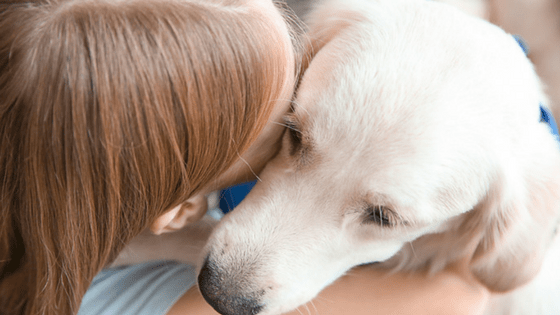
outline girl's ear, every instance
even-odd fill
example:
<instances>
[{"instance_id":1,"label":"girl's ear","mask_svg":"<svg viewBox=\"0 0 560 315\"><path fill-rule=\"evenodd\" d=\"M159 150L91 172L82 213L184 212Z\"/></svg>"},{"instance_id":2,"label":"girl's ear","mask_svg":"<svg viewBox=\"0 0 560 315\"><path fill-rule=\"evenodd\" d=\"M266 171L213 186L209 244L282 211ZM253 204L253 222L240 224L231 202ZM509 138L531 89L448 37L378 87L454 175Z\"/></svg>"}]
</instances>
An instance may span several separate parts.
<instances>
[{"instance_id":1,"label":"girl's ear","mask_svg":"<svg viewBox=\"0 0 560 315\"><path fill-rule=\"evenodd\" d=\"M202 193L198 193L190 198L188 200L172 209L160 216L154 221L150 227L151 233L158 235L169 232L180 230L188 224L197 221L202 218L207 211L208 207L208 203L206 195Z\"/></svg>"}]
</instances>

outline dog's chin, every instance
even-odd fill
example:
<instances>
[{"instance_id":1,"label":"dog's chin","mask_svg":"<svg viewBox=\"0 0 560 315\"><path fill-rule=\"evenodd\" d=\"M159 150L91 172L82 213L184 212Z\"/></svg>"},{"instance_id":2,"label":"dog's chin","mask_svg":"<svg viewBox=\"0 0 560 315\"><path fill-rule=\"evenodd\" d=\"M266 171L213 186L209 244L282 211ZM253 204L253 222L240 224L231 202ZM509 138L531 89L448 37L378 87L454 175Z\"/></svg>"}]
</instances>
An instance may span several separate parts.
<instances>
[{"instance_id":1,"label":"dog's chin","mask_svg":"<svg viewBox=\"0 0 560 315\"><path fill-rule=\"evenodd\" d=\"M311 300L321 296L321 292L327 287L343 276L355 266L360 266L378 264L378 261L371 262L367 262L351 264L337 272L332 272L328 278L319 281L303 283L301 282L292 282L282 290L276 290L270 291L268 295L263 299L263 307L259 314L260 315L277 315L287 313L303 306L304 312L313 307ZM304 305L308 303L312 304L308 306Z\"/></svg>"},{"instance_id":2,"label":"dog's chin","mask_svg":"<svg viewBox=\"0 0 560 315\"><path fill-rule=\"evenodd\" d=\"M286 313L296 309L304 305L318 296L323 289L334 282L338 278L345 274L347 270L332 273L329 278L318 281L303 283L299 282L290 284L283 289L271 291L268 297L263 300L264 306L259 315L276 315ZM347 269L351 269L350 265Z\"/></svg>"}]
</instances>

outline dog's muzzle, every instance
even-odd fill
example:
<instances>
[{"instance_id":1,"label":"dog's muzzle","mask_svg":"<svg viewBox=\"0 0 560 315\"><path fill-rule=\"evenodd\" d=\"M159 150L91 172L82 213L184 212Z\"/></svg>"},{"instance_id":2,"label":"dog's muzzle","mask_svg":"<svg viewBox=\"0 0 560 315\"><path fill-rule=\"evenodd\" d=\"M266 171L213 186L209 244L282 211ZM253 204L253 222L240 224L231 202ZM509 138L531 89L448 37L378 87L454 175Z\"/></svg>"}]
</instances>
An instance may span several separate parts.
<instances>
[{"instance_id":1,"label":"dog's muzzle","mask_svg":"<svg viewBox=\"0 0 560 315\"><path fill-rule=\"evenodd\" d=\"M199 274L198 279L199 288L205 300L219 313L223 315L254 315L260 313L264 306L258 301L262 293L248 293L246 287L243 287L243 281L227 281L228 277L211 259L207 258Z\"/></svg>"}]
</instances>

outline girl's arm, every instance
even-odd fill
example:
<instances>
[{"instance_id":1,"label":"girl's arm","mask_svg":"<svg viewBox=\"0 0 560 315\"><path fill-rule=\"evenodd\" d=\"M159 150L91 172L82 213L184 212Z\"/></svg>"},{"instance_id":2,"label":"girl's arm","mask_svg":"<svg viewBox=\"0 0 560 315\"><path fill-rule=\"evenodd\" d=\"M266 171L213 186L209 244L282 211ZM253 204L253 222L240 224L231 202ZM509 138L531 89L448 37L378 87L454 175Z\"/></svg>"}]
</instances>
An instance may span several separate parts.
<instances>
[{"instance_id":1,"label":"girl's arm","mask_svg":"<svg viewBox=\"0 0 560 315\"><path fill-rule=\"evenodd\" d=\"M464 273L454 270L445 271L429 277L419 274L398 273L390 275L386 272L369 266L363 266L354 269L321 292L314 300L287 315L315 314L320 315L371 315L373 310L377 314L423 315L452 314L483 314L490 293L479 283ZM215 311L205 302L197 287L193 287L173 306L167 315L218 315Z\"/></svg>"}]
</instances>

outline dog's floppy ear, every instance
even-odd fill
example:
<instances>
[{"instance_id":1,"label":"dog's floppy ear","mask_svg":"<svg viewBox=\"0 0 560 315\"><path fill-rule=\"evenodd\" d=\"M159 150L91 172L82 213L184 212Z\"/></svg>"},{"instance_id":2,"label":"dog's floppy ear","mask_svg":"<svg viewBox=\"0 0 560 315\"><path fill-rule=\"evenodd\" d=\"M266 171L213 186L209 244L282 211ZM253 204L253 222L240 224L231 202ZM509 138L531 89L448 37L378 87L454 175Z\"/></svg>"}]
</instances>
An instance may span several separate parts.
<instances>
[{"instance_id":1,"label":"dog's floppy ear","mask_svg":"<svg viewBox=\"0 0 560 315\"><path fill-rule=\"evenodd\" d=\"M470 266L474 275L491 290L501 292L513 289L531 280L539 271L547 249L556 233L560 216L560 161L556 161L557 154L554 159L549 161L548 166L532 164L532 172L514 175L499 176L483 201L467 215L461 227L462 231L474 234L478 242L471 248L475 248Z\"/></svg>"}]
</instances>

